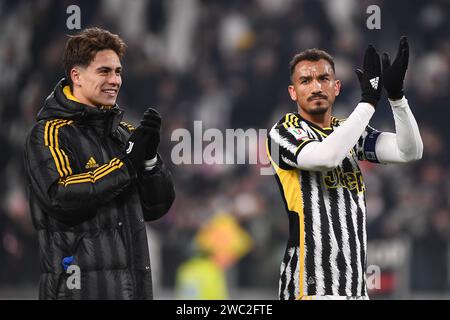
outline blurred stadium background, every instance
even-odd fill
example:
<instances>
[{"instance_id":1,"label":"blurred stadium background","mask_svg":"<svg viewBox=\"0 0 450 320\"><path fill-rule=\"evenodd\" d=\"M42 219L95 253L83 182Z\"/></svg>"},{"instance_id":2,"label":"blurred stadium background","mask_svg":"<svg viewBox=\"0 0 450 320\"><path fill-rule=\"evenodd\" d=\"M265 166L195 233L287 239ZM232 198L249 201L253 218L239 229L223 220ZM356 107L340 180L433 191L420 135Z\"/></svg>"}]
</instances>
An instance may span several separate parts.
<instances>
[{"instance_id":1,"label":"blurred stadium background","mask_svg":"<svg viewBox=\"0 0 450 320\"><path fill-rule=\"evenodd\" d=\"M24 139L45 99L62 75L61 57L66 35L77 32L66 27L67 7L75 3L81 10L81 27L99 26L120 34L129 47L123 61L124 79L118 103L126 112L125 120L135 124L147 106L157 106L163 117L162 155L171 168L175 180L177 197L169 213L159 221L148 225L156 299L176 299L177 271L182 263L195 256L194 238L201 226L219 212L235 219L251 240L251 249L224 269L230 299L277 299L279 269L288 233L287 218L273 177L260 175L260 165L173 165L170 156L175 142L171 141L171 133L178 128L192 129L194 120L202 120L203 128L244 128L268 129L286 111L295 109L287 94L289 60L297 51L316 46L329 51L335 58L338 78L343 81L343 89L333 111L338 117L347 117L358 101L360 92L353 69L362 64L363 51L369 42L395 55L399 38L403 33L409 37L411 49L410 66L407 73L406 94L420 127L425 147L424 156L420 162L407 165L375 166L362 163L366 184L368 210L369 264L381 268L381 288L371 292L371 299L384 298L450 298L450 196L450 179L448 150L450 139L449 112L450 100L450 0L419 1L295 0L187 0L17 1L1 0L0 7L0 299L36 299L39 271L37 238L31 223L27 201L22 155ZM385 98L371 124L383 130L394 130L391 112ZM381 8L381 30L370 30L366 27L367 7L374 4ZM264 152L264 140L249 146L247 152Z\"/></svg>"}]
</instances>

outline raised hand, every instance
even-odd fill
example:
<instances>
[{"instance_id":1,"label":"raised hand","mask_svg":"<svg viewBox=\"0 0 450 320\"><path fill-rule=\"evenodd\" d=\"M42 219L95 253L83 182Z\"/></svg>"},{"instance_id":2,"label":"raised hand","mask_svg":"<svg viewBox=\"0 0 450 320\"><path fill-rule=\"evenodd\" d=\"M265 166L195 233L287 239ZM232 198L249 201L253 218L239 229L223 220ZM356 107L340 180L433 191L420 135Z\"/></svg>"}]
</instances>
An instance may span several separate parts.
<instances>
[{"instance_id":1,"label":"raised hand","mask_svg":"<svg viewBox=\"0 0 450 320\"><path fill-rule=\"evenodd\" d=\"M404 81L405 76L408 65L409 57L409 47L408 40L406 36L401 36L398 51L395 59L391 65L389 54L385 52L382 56L383 78L383 85L386 90L388 94L389 99L394 100L401 99L404 95L403 87Z\"/></svg>"},{"instance_id":2,"label":"raised hand","mask_svg":"<svg viewBox=\"0 0 450 320\"><path fill-rule=\"evenodd\" d=\"M359 80L361 89L361 102L366 102L371 104L375 108L381 96L382 83L380 58L378 53L372 45L369 45L365 52L363 66L363 70L359 69L355 70Z\"/></svg>"},{"instance_id":3,"label":"raised hand","mask_svg":"<svg viewBox=\"0 0 450 320\"><path fill-rule=\"evenodd\" d=\"M146 160L152 159L156 156L158 145L159 147L160 140L161 116L158 111L152 108L148 108L145 112L142 120L141 121L141 126L145 127L148 130L149 138L147 142L146 155L145 154Z\"/></svg>"}]
</instances>

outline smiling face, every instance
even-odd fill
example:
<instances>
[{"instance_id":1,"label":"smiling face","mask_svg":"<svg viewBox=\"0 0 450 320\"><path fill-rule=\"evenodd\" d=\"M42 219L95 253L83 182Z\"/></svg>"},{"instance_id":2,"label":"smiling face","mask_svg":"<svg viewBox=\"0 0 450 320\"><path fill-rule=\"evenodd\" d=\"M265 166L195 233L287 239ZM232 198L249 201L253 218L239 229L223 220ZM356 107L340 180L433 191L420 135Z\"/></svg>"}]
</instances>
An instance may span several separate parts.
<instances>
[{"instance_id":1,"label":"smiling face","mask_svg":"<svg viewBox=\"0 0 450 320\"><path fill-rule=\"evenodd\" d=\"M110 49L106 49L97 52L94 58L87 67L76 66L71 69L70 74L73 84L73 95L82 103L93 107L110 106L115 104L122 81L121 75L122 69L119 57L116 52Z\"/></svg>"},{"instance_id":2,"label":"smiling face","mask_svg":"<svg viewBox=\"0 0 450 320\"><path fill-rule=\"evenodd\" d=\"M289 93L292 100L297 102L299 113L309 120L317 116L321 116L327 113L331 115L331 109L336 97L340 91L340 81L335 79L335 74L329 62L323 59L316 61L312 61L304 60L297 63L291 78L292 83L288 88Z\"/></svg>"}]
</instances>

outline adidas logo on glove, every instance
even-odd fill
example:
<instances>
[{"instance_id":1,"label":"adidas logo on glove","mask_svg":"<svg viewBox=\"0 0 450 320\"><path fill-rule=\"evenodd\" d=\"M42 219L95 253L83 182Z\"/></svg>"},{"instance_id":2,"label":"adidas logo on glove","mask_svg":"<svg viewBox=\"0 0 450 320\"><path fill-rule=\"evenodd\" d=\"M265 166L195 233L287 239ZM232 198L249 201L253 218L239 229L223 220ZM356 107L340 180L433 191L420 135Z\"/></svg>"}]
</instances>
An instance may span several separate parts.
<instances>
[{"instance_id":1,"label":"adidas logo on glove","mask_svg":"<svg viewBox=\"0 0 450 320\"><path fill-rule=\"evenodd\" d=\"M377 90L378 87L379 77L375 77L375 78L370 79L371 87L372 85L373 89Z\"/></svg>"}]
</instances>

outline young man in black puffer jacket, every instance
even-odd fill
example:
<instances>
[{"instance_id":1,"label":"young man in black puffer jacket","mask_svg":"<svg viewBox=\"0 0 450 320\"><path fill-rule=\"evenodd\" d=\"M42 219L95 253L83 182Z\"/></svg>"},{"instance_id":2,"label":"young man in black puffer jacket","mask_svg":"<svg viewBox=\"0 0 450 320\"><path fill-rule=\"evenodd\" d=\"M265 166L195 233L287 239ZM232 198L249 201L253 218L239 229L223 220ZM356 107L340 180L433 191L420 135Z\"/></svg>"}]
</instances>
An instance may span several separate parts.
<instances>
[{"instance_id":1,"label":"young man in black puffer jacket","mask_svg":"<svg viewBox=\"0 0 450 320\"><path fill-rule=\"evenodd\" d=\"M175 196L171 175L157 152L160 139L161 117L157 111L150 108L145 112L140 124L136 129L121 121L123 112L115 102L122 82L120 61L126 46L119 36L98 28L90 28L70 37L66 45L63 59L66 77L60 81L46 100L27 139L25 149L25 161L29 182L31 215L38 234L41 258L40 299L152 299L152 286L150 262L145 223L162 217L169 209Z\"/></svg>"}]
</instances>

